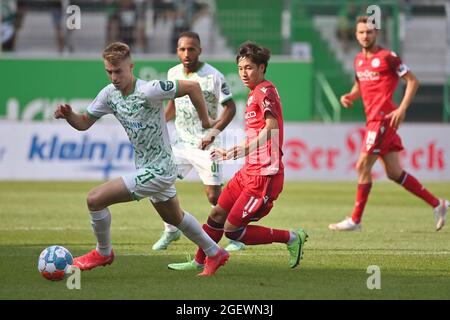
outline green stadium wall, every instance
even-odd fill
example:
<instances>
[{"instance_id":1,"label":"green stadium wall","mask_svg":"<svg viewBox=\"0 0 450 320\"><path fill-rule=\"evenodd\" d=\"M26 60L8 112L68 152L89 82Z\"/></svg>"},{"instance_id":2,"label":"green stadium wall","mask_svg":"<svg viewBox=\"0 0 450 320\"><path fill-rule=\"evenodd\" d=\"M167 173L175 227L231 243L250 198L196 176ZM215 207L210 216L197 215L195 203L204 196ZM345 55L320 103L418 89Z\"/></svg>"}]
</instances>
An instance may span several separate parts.
<instances>
[{"instance_id":1,"label":"green stadium wall","mask_svg":"<svg viewBox=\"0 0 450 320\"><path fill-rule=\"evenodd\" d=\"M77 109L82 110L92 101L100 90L109 83L101 60L74 60L52 59L45 60L25 59L0 59L0 119L40 121L51 119L56 105L60 103L70 103ZM313 85L313 67L311 63L288 60L278 60L274 57L268 67L267 78L276 85L282 100L284 117L286 121L308 121L312 119L313 113L312 89ZM228 61L207 60L224 74L230 86L236 102L239 108L238 113L242 116L249 90L243 86L239 78L236 66L232 60ZM166 71L176 64L171 60L160 60L154 61L136 59L135 75L143 80L166 79Z\"/></svg>"}]
</instances>

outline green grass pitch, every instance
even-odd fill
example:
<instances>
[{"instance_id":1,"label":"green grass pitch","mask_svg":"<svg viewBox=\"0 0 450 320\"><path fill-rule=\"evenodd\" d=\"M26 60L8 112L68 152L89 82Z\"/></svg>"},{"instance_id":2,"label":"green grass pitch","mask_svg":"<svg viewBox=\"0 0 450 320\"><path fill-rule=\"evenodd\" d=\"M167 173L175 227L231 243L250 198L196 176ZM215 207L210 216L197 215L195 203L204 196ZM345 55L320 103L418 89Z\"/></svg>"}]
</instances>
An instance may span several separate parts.
<instances>
[{"instance_id":1,"label":"green grass pitch","mask_svg":"<svg viewBox=\"0 0 450 320\"><path fill-rule=\"evenodd\" d=\"M65 246L75 257L93 248L95 243L85 203L86 193L97 183L57 182L0 182L0 299L254 299L258 300L273 299L450 299L450 224L439 232L434 231L434 220L431 208L392 182L375 182L364 216L362 232L338 233L329 231L326 226L349 215L352 209L356 187L355 183L287 183L272 212L257 224L278 228L304 227L309 234L300 268L289 269L286 245L276 244L249 247L241 252L233 252L227 265L219 270L216 276L208 278L196 278L196 272L177 272L166 269L168 263L185 261L188 254L194 255L195 246L184 237L165 251L155 252L150 249L162 231L162 222L147 200L112 206L112 239L116 254L116 261L110 266L81 273L81 290L68 290L65 281L53 282L44 279L37 270L38 254L47 246L57 244ZM200 183L177 183L178 194L183 208L194 214L201 223L205 222L210 209ZM381 271L381 289L368 290L366 283L369 275L366 268L371 265L378 265ZM440 197L450 198L450 183L426 183L426 187ZM226 238L220 243L226 245Z\"/></svg>"}]
</instances>

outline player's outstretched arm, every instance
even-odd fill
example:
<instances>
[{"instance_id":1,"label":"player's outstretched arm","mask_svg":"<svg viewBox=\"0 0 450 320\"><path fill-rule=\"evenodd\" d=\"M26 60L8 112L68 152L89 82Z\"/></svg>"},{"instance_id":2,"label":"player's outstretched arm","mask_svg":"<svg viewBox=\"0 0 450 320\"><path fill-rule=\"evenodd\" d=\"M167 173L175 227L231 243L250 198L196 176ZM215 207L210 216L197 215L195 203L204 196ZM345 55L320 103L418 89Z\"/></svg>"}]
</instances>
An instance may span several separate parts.
<instances>
[{"instance_id":1,"label":"player's outstretched arm","mask_svg":"<svg viewBox=\"0 0 450 320\"><path fill-rule=\"evenodd\" d=\"M62 105L58 105L54 113L54 117L57 119L64 119L74 128L80 131L84 131L88 129L95 123L97 119L89 116L88 114L78 114L73 111L71 106L67 104Z\"/></svg>"},{"instance_id":2,"label":"player's outstretched arm","mask_svg":"<svg viewBox=\"0 0 450 320\"><path fill-rule=\"evenodd\" d=\"M406 115L406 112L410 105L416 93L419 86L419 81L411 71L409 71L401 77L406 81L406 87L404 96L398 108L386 116L387 119L390 119L390 125L396 129L398 128L403 121Z\"/></svg>"},{"instance_id":3,"label":"player's outstretched arm","mask_svg":"<svg viewBox=\"0 0 450 320\"><path fill-rule=\"evenodd\" d=\"M225 129L232 120L235 115L236 111L236 106L234 101L231 99L222 104L224 108L220 116L214 126L213 129L208 132L205 137L202 138L199 148L203 150L207 148L210 144L214 142L215 138Z\"/></svg>"},{"instance_id":4,"label":"player's outstretched arm","mask_svg":"<svg viewBox=\"0 0 450 320\"><path fill-rule=\"evenodd\" d=\"M259 133L257 137L252 140L248 141L248 143L245 141L238 145L236 145L229 149L227 151L226 159L238 159L243 157L249 154L254 151L257 147L262 145L272 138L274 130L279 130L277 119L268 112L265 117L265 126Z\"/></svg>"},{"instance_id":5,"label":"player's outstretched arm","mask_svg":"<svg viewBox=\"0 0 450 320\"><path fill-rule=\"evenodd\" d=\"M177 97L181 97L185 95L188 95L190 99L197 111L202 124L202 127L206 129L213 126L209 117L207 111L206 103L202 93L201 88L198 82L185 80L179 80L178 83L179 85L178 90Z\"/></svg>"},{"instance_id":6,"label":"player's outstretched arm","mask_svg":"<svg viewBox=\"0 0 450 320\"><path fill-rule=\"evenodd\" d=\"M210 151L210 159L214 161L228 160L227 159L227 150L222 148L215 148Z\"/></svg>"},{"instance_id":7,"label":"player's outstretched arm","mask_svg":"<svg viewBox=\"0 0 450 320\"><path fill-rule=\"evenodd\" d=\"M341 104L346 108L349 108L353 106L353 102L359 98L360 96L360 90L358 82L355 81L355 82L350 92L341 96L340 99Z\"/></svg>"}]
</instances>

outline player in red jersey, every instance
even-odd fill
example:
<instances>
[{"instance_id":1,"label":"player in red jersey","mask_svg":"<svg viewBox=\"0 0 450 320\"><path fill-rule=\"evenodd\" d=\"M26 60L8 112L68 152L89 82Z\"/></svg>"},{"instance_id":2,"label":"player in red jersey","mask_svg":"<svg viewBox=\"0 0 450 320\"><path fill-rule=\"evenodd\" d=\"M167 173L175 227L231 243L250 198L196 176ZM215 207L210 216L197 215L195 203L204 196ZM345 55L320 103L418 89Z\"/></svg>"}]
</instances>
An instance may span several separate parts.
<instances>
[{"instance_id":1,"label":"player in red jersey","mask_svg":"<svg viewBox=\"0 0 450 320\"><path fill-rule=\"evenodd\" d=\"M355 204L351 218L347 218L340 222L329 225L329 229L337 231L345 231L360 230L362 214L372 186L371 170L377 159L380 159L385 169L388 178L396 182L434 208L434 212L437 232L444 226L449 205L448 201L437 198L421 185L419 181L401 167L399 159L399 151L403 150L402 142L397 132L398 127L403 121L407 110L420 84L414 75L395 53L377 45L376 40L378 33L368 21L368 16L362 16L357 18L356 27L356 37L363 50L355 57L354 64L356 80L351 91L340 98L341 104L346 108L351 107L356 99L362 97L366 115L366 129L364 141L356 167L358 175L358 185ZM403 98L398 108L391 99L401 76L406 82L406 89Z\"/></svg>"},{"instance_id":2,"label":"player in red jersey","mask_svg":"<svg viewBox=\"0 0 450 320\"><path fill-rule=\"evenodd\" d=\"M261 226L249 225L252 221L258 221L269 213L275 201L283 189L284 169L282 161L283 127L282 107L278 93L274 85L265 79L265 74L270 56L270 51L253 43L245 42L239 49L236 59L241 80L251 90L247 100L245 116L246 123L245 127L246 139L240 144L234 146L228 150L222 149L214 149L210 155L215 159L229 160L245 157L245 164L229 182L221 194L207 221L202 227L216 242L220 241L224 233L227 238L245 243L247 245L267 244L275 242L287 244L290 267L295 268L300 262L303 247L307 237L306 232L300 228L294 231L273 229ZM201 269L205 260L205 253L199 248L194 260L184 263L169 264L169 269L178 270L190 270Z\"/></svg>"}]
</instances>

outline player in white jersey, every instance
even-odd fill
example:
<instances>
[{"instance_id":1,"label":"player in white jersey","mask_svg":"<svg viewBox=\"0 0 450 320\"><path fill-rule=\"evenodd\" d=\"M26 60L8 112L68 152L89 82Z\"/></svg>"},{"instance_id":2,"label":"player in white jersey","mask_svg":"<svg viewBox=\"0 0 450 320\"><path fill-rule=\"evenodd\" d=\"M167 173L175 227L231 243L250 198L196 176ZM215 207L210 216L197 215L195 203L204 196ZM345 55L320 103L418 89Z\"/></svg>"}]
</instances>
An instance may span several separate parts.
<instances>
[{"instance_id":1,"label":"player in white jersey","mask_svg":"<svg viewBox=\"0 0 450 320\"><path fill-rule=\"evenodd\" d=\"M183 232L185 236L208 252L209 259L205 270L199 275L211 275L228 260L229 254L221 248L204 232L196 219L181 208L177 198L174 183L177 175L164 118L163 100L172 99L181 96L188 95L193 102L203 127L208 128L212 126L199 85L193 81L155 81L146 82L135 78L133 74L134 65L131 59L129 47L123 43L117 42L108 46L103 53L105 69L111 81L97 96L93 102L89 105L85 114L76 114L69 105L58 105L54 117L65 119L74 128L81 131L87 130L103 115L114 114L124 128L134 148L136 171L123 177L114 179L92 189L87 195L87 205L91 215L91 222L97 241L97 248L84 255L74 259L74 265L83 270L111 264L114 258L110 234L111 215L108 207L113 204L148 198L163 220L175 226Z\"/></svg>"},{"instance_id":2,"label":"player in white jersey","mask_svg":"<svg viewBox=\"0 0 450 320\"><path fill-rule=\"evenodd\" d=\"M178 168L179 177L184 178L194 167L204 185L206 195L212 207L216 206L223 182L222 163L211 160L208 148L213 147L221 147L220 134L232 120L237 110L229 88L222 73L212 66L199 60L201 52L201 42L198 34L194 32L182 32L178 38L177 53L181 63L168 70L168 80L174 81L181 80L191 80L199 83L206 102L209 117L217 119L219 112L219 105L223 105L223 110L216 124L210 129L202 128L200 119L192 102L188 96L179 97L173 100L169 100L165 110L166 122L175 118L176 137L172 148ZM165 223L165 229L159 240L152 246L153 250L165 250L171 242L180 239L181 233L175 226ZM225 250L230 251L244 249L245 244L232 240Z\"/></svg>"}]
</instances>

